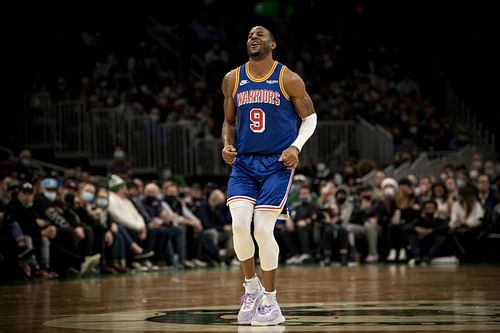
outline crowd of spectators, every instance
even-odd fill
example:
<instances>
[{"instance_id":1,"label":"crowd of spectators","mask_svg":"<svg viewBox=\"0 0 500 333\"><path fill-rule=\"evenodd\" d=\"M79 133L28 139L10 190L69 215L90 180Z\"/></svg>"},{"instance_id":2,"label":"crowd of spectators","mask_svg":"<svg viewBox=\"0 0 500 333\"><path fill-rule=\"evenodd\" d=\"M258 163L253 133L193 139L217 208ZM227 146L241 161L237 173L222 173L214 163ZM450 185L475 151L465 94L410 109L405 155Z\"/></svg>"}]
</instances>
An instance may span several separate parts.
<instances>
[{"instance_id":1,"label":"crowd of spectators","mask_svg":"<svg viewBox=\"0 0 500 333\"><path fill-rule=\"evenodd\" d=\"M191 25L183 25L175 29L181 38L178 58L167 56L161 45L153 39L149 38L146 30L137 40L132 40L126 49L113 48L103 42L113 43L102 34L82 32L79 53L89 55L81 60L87 62L81 65L86 71L60 73L56 76L40 76L33 85L35 92L48 92L53 102L78 99L86 101L89 109L114 107L126 114L150 115L157 122L186 122L195 130L197 137L208 138L219 137L222 120L222 105L220 87L224 74L246 60L245 33L237 34L226 31L206 18L203 23L194 19ZM456 149L468 143L467 133L464 128L454 132L442 116L442 112L421 91L419 83L409 75L399 60L397 47L371 46L362 51L367 55L351 60L353 50L348 50L328 33L315 32L303 43L295 43L294 39L305 34L283 24L274 23L278 42L276 58L301 75L305 80L319 116L319 120L356 120L358 116L383 125L393 134L396 151L412 152L424 149L443 150ZM191 65L191 57L199 58L199 66ZM293 33L285 33L287 28L293 29Z\"/></svg>"},{"instance_id":2,"label":"crowd of spectators","mask_svg":"<svg viewBox=\"0 0 500 333\"><path fill-rule=\"evenodd\" d=\"M110 174L105 180L81 170L69 169L62 174L53 171L48 173L32 165L29 151L23 151L17 161L3 161L0 188L0 269L3 277L50 278L61 276L158 270L166 268L177 269L237 264L232 244L231 218L226 205L225 186L212 184L178 184L170 178L147 180ZM378 170L374 184L364 184L358 180L356 165L346 164L345 168L333 174L324 173L308 176L301 174L295 175L291 189L287 216L283 216L276 224L275 234L280 246L281 264L292 265L315 263L327 265L337 262L343 265L363 263L395 262L413 265L430 264L441 257L452 258L458 262L481 262L498 259L494 241L488 235L500 232L500 189L499 164L475 154L469 166L446 166L441 173L418 178L413 174L397 181Z\"/></svg>"}]
</instances>

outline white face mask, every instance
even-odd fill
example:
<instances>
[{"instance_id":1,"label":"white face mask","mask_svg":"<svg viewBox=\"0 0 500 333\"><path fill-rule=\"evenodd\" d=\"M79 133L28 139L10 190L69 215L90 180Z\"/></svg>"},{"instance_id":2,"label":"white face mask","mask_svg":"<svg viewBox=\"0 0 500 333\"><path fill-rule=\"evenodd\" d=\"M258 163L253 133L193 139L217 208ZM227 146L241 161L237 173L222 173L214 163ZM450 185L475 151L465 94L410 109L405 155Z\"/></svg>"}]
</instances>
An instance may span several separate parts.
<instances>
[{"instance_id":1,"label":"white face mask","mask_svg":"<svg viewBox=\"0 0 500 333\"><path fill-rule=\"evenodd\" d=\"M52 202L55 201L56 197L57 197L57 193L55 192L51 192L45 191L47 192L43 192L44 196L50 201Z\"/></svg>"},{"instance_id":2,"label":"white face mask","mask_svg":"<svg viewBox=\"0 0 500 333\"><path fill-rule=\"evenodd\" d=\"M114 152L114 158L117 159L123 159L125 156L125 152L120 150L118 150Z\"/></svg>"},{"instance_id":3,"label":"white face mask","mask_svg":"<svg viewBox=\"0 0 500 333\"><path fill-rule=\"evenodd\" d=\"M386 197L393 198L395 195L395 189L391 187L386 187L384 190L384 196Z\"/></svg>"}]
</instances>

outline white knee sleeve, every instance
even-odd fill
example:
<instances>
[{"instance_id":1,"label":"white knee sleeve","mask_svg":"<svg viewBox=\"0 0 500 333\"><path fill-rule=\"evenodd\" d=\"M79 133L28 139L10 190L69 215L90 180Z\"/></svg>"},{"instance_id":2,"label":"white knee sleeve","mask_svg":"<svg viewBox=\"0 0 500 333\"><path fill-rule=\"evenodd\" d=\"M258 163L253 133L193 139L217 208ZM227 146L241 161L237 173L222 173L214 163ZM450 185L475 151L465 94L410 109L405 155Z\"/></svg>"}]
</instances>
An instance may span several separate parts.
<instances>
[{"instance_id":1,"label":"white knee sleeve","mask_svg":"<svg viewBox=\"0 0 500 333\"><path fill-rule=\"evenodd\" d=\"M234 250L239 260L244 261L253 257L255 252L254 243L250 232L252 218L253 216L254 204L246 201L237 201L229 203L229 206L232 218L232 226Z\"/></svg>"},{"instance_id":2,"label":"white knee sleeve","mask_svg":"<svg viewBox=\"0 0 500 333\"><path fill-rule=\"evenodd\" d=\"M270 271L275 269L278 267L279 253L279 247L274 237L274 229L276 221L281 211L260 210L256 210L254 218L254 235L259 247L259 255L261 267L263 271Z\"/></svg>"}]
</instances>

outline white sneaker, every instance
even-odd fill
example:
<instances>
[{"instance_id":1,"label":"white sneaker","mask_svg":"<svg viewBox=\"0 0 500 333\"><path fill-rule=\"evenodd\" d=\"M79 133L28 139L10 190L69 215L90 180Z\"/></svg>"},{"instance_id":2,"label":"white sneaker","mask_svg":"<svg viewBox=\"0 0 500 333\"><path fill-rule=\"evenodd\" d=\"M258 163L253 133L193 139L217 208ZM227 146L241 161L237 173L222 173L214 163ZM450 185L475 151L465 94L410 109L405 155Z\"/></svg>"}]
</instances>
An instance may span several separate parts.
<instances>
[{"instance_id":1,"label":"white sneaker","mask_svg":"<svg viewBox=\"0 0 500 333\"><path fill-rule=\"evenodd\" d=\"M154 265L151 261L147 260L144 260L142 263L142 265L146 267L148 270L153 271L159 271L159 267L158 265Z\"/></svg>"},{"instance_id":2,"label":"white sneaker","mask_svg":"<svg viewBox=\"0 0 500 333\"><path fill-rule=\"evenodd\" d=\"M312 257L309 254L305 253L301 255L300 256L297 261L296 263L301 264L305 261L310 259Z\"/></svg>"},{"instance_id":3,"label":"white sneaker","mask_svg":"<svg viewBox=\"0 0 500 333\"><path fill-rule=\"evenodd\" d=\"M431 264L436 265L459 265L459 259L455 256L448 256L446 257L438 257L434 258L431 260Z\"/></svg>"},{"instance_id":4,"label":"white sneaker","mask_svg":"<svg viewBox=\"0 0 500 333\"><path fill-rule=\"evenodd\" d=\"M388 261L395 261L397 257L397 254L396 249L392 248L392 250L391 248L389 254L386 259Z\"/></svg>"},{"instance_id":5,"label":"white sneaker","mask_svg":"<svg viewBox=\"0 0 500 333\"><path fill-rule=\"evenodd\" d=\"M93 270L99 263L101 258L101 254L97 254L90 256L86 256L81 264L80 269L80 274L83 275L87 274L93 271Z\"/></svg>"},{"instance_id":6,"label":"white sneaker","mask_svg":"<svg viewBox=\"0 0 500 333\"><path fill-rule=\"evenodd\" d=\"M144 272L148 271L148 270L147 266L142 265L140 262L135 261L134 263L133 261L131 265L133 269L139 272Z\"/></svg>"},{"instance_id":7,"label":"white sneaker","mask_svg":"<svg viewBox=\"0 0 500 333\"><path fill-rule=\"evenodd\" d=\"M298 261L300 257L300 255L296 255L294 256L293 256L289 258L284 262L287 264L296 264Z\"/></svg>"},{"instance_id":8,"label":"white sneaker","mask_svg":"<svg viewBox=\"0 0 500 333\"><path fill-rule=\"evenodd\" d=\"M365 263L377 263L379 259L379 258L378 254L374 255L368 255L365 259Z\"/></svg>"},{"instance_id":9,"label":"white sneaker","mask_svg":"<svg viewBox=\"0 0 500 333\"><path fill-rule=\"evenodd\" d=\"M238 324L250 324L254 318L257 313L258 307L262 299L264 293L264 289L258 280L258 286L257 290L251 290L248 285L248 283L244 283L243 285L245 289L245 294L240 298L240 302L241 306L238 315Z\"/></svg>"},{"instance_id":10,"label":"white sneaker","mask_svg":"<svg viewBox=\"0 0 500 333\"><path fill-rule=\"evenodd\" d=\"M407 259L407 253L405 248L401 248L399 251L398 261L406 261Z\"/></svg>"},{"instance_id":11,"label":"white sneaker","mask_svg":"<svg viewBox=\"0 0 500 333\"><path fill-rule=\"evenodd\" d=\"M270 300L269 296L264 295L258 307L258 311L254 318L251 322L251 325L256 326L262 326L277 325L285 322L285 319L278 304L276 300Z\"/></svg>"},{"instance_id":12,"label":"white sneaker","mask_svg":"<svg viewBox=\"0 0 500 333\"><path fill-rule=\"evenodd\" d=\"M205 262L198 259L193 259L192 262L196 265L194 266L204 268L208 266L209 265Z\"/></svg>"},{"instance_id":13,"label":"white sneaker","mask_svg":"<svg viewBox=\"0 0 500 333\"><path fill-rule=\"evenodd\" d=\"M191 261L190 260L186 260L181 263L183 267L188 268L195 268L195 264Z\"/></svg>"}]
</instances>

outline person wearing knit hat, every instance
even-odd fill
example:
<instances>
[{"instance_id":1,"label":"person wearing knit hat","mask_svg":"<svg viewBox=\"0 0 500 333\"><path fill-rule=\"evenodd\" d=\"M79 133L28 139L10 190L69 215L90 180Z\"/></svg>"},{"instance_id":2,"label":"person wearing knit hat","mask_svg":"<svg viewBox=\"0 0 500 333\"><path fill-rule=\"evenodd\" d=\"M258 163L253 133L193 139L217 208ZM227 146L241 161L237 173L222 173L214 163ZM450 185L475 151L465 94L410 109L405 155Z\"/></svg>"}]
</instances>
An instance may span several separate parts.
<instances>
[{"instance_id":1,"label":"person wearing knit hat","mask_svg":"<svg viewBox=\"0 0 500 333\"><path fill-rule=\"evenodd\" d=\"M108 188L109 190L114 192L124 185L125 185L125 181L120 177L117 175L116 175L113 174L108 176Z\"/></svg>"}]
</instances>

